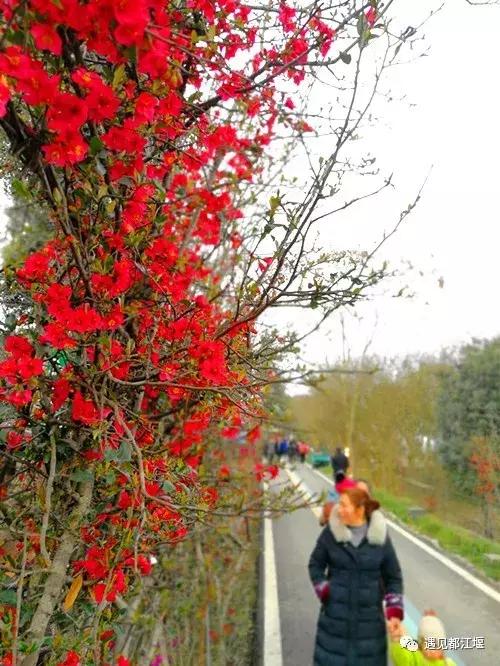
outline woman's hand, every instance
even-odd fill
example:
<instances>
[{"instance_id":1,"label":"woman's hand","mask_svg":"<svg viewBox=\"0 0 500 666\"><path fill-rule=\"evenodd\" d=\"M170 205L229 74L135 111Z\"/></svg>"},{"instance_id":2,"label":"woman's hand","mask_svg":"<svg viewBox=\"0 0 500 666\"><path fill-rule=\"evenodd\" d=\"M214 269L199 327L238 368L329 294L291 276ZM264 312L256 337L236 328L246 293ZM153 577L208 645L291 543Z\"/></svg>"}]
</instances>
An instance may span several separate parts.
<instances>
[{"instance_id":1,"label":"woman's hand","mask_svg":"<svg viewBox=\"0 0 500 666\"><path fill-rule=\"evenodd\" d=\"M330 592L329 585L328 581L324 581L314 585L314 589L316 594L318 598L322 603L326 603L328 601Z\"/></svg>"}]
</instances>

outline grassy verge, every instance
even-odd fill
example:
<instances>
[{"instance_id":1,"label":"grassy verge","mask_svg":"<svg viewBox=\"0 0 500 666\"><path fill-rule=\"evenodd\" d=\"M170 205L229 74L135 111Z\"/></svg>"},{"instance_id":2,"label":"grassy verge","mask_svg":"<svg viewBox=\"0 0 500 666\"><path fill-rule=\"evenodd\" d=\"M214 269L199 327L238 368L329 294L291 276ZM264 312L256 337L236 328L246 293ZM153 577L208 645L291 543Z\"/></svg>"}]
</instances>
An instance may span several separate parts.
<instances>
[{"instance_id":1,"label":"grassy verge","mask_svg":"<svg viewBox=\"0 0 500 666\"><path fill-rule=\"evenodd\" d=\"M394 514L398 519L412 527L422 534L437 540L441 547L453 553L462 557L483 573L494 580L500 582L500 561L491 562L485 555L489 553L500 555L500 543L477 535L457 525L445 522L431 513L414 519L410 514L408 509L416 504L413 500L407 497L397 497L381 489L376 489L375 496L381 503L383 508Z\"/></svg>"}]
</instances>

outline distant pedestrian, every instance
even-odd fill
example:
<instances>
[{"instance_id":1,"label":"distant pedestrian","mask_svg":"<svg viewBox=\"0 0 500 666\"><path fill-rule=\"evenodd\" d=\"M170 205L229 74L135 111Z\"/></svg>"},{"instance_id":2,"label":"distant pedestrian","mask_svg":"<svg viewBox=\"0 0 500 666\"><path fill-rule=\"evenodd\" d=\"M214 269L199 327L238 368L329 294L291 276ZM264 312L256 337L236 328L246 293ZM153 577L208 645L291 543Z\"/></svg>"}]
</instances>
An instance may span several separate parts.
<instances>
[{"instance_id":1,"label":"distant pedestrian","mask_svg":"<svg viewBox=\"0 0 500 666\"><path fill-rule=\"evenodd\" d=\"M277 436L274 442L274 453L273 457L274 459L274 455L279 463L280 454L279 451L280 444L280 440Z\"/></svg>"},{"instance_id":2,"label":"distant pedestrian","mask_svg":"<svg viewBox=\"0 0 500 666\"><path fill-rule=\"evenodd\" d=\"M342 472L346 474L349 467L349 460L342 449L339 447L337 447L335 453L331 458L331 463L333 470L333 476L335 479L337 472Z\"/></svg>"},{"instance_id":3,"label":"distant pedestrian","mask_svg":"<svg viewBox=\"0 0 500 666\"><path fill-rule=\"evenodd\" d=\"M388 534L386 521L379 509L379 503L372 499L365 491L358 488L350 488L340 493L339 503L332 512L328 524L321 533L309 560L309 574L316 593L322 604L318 620L314 656L314 666L387 666L387 637L383 603L390 631L397 631L403 616L403 584L401 570L398 559Z\"/></svg>"},{"instance_id":4,"label":"distant pedestrian","mask_svg":"<svg viewBox=\"0 0 500 666\"><path fill-rule=\"evenodd\" d=\"M278 447L278 454L281 462L285 462L285 459L288 455L289 448L289 444L288 439L284 438L279 442Z\"/></svg>"},{"instance_id":5,"label":"distant pedestrian","mask_svg":"<svg viewBox=\"0 0 500 666\"><path fill-rule=\"evenodd\" d=\"M306 456L309 452L310 448L305 442L299 441L297 447L298 447L298 451L300 458L300 462L303 463L305 462Z\"/></svg>"}]
</instances>

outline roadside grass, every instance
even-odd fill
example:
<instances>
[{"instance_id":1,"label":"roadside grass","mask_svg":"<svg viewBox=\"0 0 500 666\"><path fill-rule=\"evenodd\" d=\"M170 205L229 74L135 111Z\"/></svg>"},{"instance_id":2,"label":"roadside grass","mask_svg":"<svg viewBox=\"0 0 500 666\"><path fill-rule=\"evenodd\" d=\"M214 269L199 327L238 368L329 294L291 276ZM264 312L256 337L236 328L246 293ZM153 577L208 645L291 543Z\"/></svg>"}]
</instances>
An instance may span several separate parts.
<instances>
[{"instance_id":1,"label":"roadside grass","mask_svg":"<svg viewBox=\"0 0 500 666\"><path fill-rule=\"evenodd\" d=\"M396 496L384 490L376 488L374 495L381 503L382 507L393 514L397 518L415 529L422 534L436 540L442 548L465 559L480 571L494 580L500 582L500 560L492 561L487 558L486 554L496 554L500 557L500 543L475 534L459 525L445 522L430 512L422 516L413 517L410 512L411 507L415 506L415 501L410 498L402 496Z\"/></svg>"}]
</instances>

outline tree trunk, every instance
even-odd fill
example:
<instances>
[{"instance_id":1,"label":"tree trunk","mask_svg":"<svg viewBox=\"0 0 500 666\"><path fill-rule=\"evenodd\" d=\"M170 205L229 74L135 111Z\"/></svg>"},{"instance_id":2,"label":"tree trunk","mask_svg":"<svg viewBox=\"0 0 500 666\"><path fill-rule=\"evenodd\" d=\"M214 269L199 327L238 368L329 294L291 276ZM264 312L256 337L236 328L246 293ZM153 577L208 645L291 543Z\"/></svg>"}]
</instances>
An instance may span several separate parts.
<instances>
[{"instance_id":1,"label":"tree trunk","mask_svg":"<svg viewBox=\"0 0 500 666\"><path fill-rule=\"evenodd\" d=\"M492 521L491 508L490 503L486 498L483 502L484 532L485 536L490 539L494 539L494 533Z\"/></svg>"},{"instance_id":2,"label":"tree trunk","mask_svg":"<svg viewBox=\"0 0 500 666\"><path fill-rule=\"evenodd\" d=\"M23 659L20 666L36 666L40 652L41 644L45 636L48 625L53 614L65 583L70 559L78 540L78 528L82 520L87 513L91 502L93 491L94 483L93 479L81 483L80 490L80 500L70 516L69 527L63 534L58 548L53 560L50 573L46 580L44 589L26 636L27 641L36 645L36 650Z\"/></svg>"}]
</instances>

